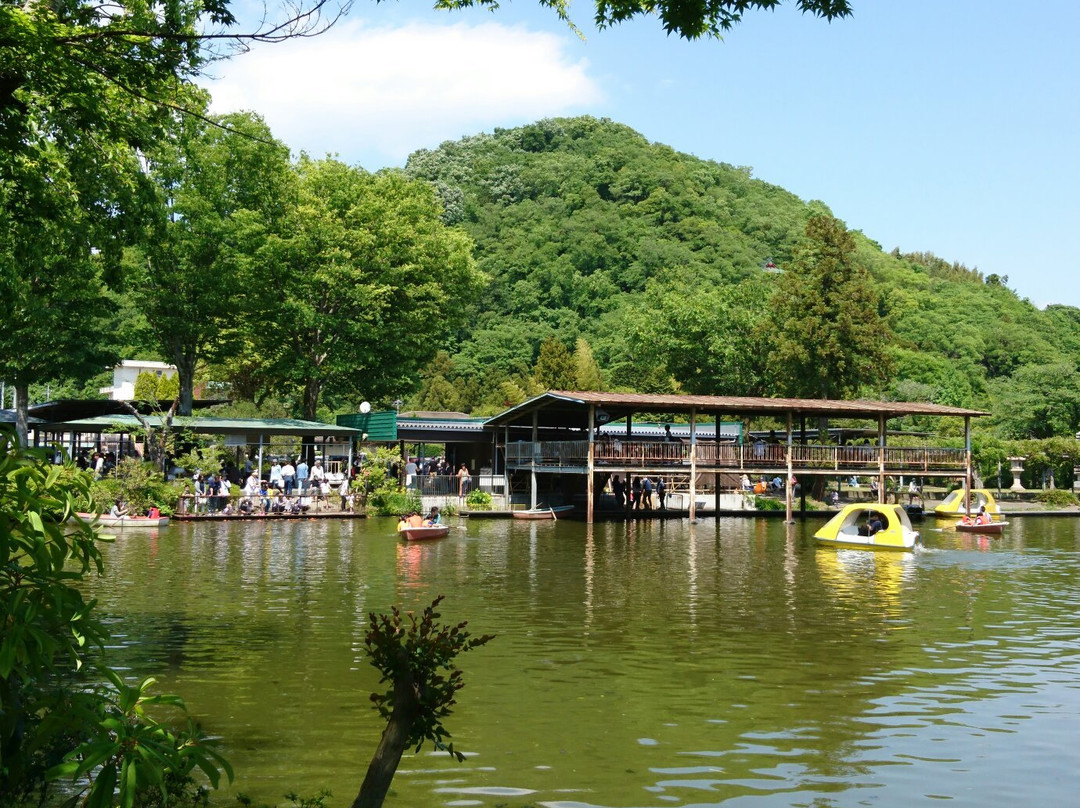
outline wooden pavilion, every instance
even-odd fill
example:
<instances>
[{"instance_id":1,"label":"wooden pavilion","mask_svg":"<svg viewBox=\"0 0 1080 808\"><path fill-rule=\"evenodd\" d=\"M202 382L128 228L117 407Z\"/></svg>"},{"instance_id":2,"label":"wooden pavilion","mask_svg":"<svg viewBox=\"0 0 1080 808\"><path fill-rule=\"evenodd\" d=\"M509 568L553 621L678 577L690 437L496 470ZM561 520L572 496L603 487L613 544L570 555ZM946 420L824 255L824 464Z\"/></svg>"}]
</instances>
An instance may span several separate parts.
<instances>
[{"instance_id":1,"label":"wooden pavilion","mask_svg":"<svg viewBox=\"0 0 1080 808\"><path fill-rule=\"evenodd\" d=\"M536 507L537 474L586 474L586 520L594 522L595 482L599 474L687 475L689 482L689 518L696 519L696 495L699 473L781 476L786 480L786 515L792 517L792 482L797 474L804 477L864 475L877 476L879 500L883 502L889 475L911 474L963 479L969 489L972 475L970 419L987 416L988 412L919 402L907 402L548 391L487 420L486 426L501 430L506 470L530 473L532 507ZM954 417L964 420L964 448L888 447L886 423L902 416ZM697 423L705 417L726 418L771 417L786 425L773 443L699 439ZM806 419L860 419L877 424L875 444L857 446L806 442ZM689 440L633 440L632 419L645 414L651 418L659 414L689 417ZM598 426L625 419L625 439L599 435Z\"/></svg>"}]
</instances>

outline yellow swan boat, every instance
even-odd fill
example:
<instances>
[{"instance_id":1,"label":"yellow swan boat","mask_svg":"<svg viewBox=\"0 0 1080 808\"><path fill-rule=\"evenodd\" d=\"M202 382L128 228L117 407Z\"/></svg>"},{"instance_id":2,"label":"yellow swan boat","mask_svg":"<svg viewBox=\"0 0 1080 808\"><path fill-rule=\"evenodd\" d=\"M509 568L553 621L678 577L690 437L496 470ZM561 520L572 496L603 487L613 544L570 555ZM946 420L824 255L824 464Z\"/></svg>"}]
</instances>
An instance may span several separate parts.
<instances>
[{"instance_id":1,"label":"yellow swan boat","mask_svg":"<svg viewBox=\"0 0 1080 808\"><path fill-rule=\"evenodd\" d=\"M913 548L919 537L903 507L895 504L855 503L846 506L813 535L821 543L876 549L889 549L908 550Z\"/></svg>"},{"instance_id":2,"label":"yellow swan boat","mask_svg":"<svg viewBox=\"0 0 1080 808\"><path fill-rule=\"evenodd\" d=\"M969 512L965 505L965 489L961 488L950 492L941 503L934 508L935 515L948 518L961 518ZM976 514L983 507L994 522L1002 519L1001 511L991 492L985 489L972 489L970 495L970 514Z\"/></svg>"}]
</instances>

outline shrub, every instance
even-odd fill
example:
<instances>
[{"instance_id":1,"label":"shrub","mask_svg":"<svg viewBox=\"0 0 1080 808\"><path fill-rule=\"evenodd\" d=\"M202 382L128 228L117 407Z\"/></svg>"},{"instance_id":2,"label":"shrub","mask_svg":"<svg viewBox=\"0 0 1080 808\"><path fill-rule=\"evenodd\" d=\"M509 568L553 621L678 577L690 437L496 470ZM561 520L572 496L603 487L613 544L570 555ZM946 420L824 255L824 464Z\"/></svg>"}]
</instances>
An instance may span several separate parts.
<instances>
[{"instance_id":1,"label":"shrub","mask_svg":"<svg viewBox=\"0 0 1080 808\"><path fill-rule=\"evenodd\" d=\"M755 509L762 511L784 511L786 507L784 502L778 499L759 496L755 496L754 501Z\"/></svg>"},{"instance_id":2,"label":"shrub","mask_svg":"<svg viewBox=\"0 0 1080 808\"><path fill-rule=\"evenodd\" d=\"M1052 508L1061 508L1079 505L1080 501L1075 494L1067 490L1056 489L1040 491L1036 496L1036 500Z\"/></svg>"},{"instance_id":3,"label":"shrub","mask_svg":"<svg viewBox=\"0 0 1080 808\"><path fill-rule=\"evenodd\" d=\"M152 507L156 507L166 516L175 512L184 484L168 483L154 465L135 458L126 458L119 463L113 474L93 482L91 490L95 501L103 508L107 510L111 503L118 499L125 503L132 514L144 514Z\"/></svg>"},{"instance_id":4,"label":"shrub","mask_svg":"<svg viewBox=\"0 0 1080 808\"><path fill-rule=\"evenodd\" d=\"M370 496L368 502L375 515L384 516L398 515L414 511L419 512L423 509L422 502L418 493L411 490L393 490L381 489L373 492Z\"/></svg>"},{"instance_id":5,"label":"shrub","mask_svg":"<svg viewBox=\"0 0 1080 808\"><path fill-rule=\"evenodd\" d=\"M474 489L468 493L465 500L470 509L477 510L490 510L492 503L492 497L490 493L478 489Z\"/></svg>"}]
</instances>

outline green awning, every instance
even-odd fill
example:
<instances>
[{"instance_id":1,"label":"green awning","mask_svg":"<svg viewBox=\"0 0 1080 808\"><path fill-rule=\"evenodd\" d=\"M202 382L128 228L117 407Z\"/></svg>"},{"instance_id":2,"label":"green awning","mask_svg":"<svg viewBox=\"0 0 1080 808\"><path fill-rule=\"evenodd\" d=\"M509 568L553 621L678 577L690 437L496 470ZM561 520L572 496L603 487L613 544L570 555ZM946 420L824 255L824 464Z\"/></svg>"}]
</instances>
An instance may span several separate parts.
<instances>
[{"instance_id":1,"label":"green awning","mask_svg":"<svg viewBox=\"0 0 1080 808\"><path fill-rule=\"evenodd\" d=\"M396 442L398 438L397 427L397 412L392 410L341 415L337 415L336 421L339 426L352 428L361 440L372 442Z\"/></svg>"}]
</instances>

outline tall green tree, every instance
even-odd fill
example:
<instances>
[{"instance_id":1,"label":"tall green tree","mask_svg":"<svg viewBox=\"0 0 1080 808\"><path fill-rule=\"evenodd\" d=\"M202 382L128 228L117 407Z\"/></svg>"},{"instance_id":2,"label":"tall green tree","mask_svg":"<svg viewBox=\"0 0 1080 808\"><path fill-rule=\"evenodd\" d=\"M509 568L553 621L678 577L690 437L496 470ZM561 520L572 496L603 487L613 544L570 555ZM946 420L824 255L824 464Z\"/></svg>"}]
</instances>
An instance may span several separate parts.
<instances>
[{"instance_id":1,"label":"tall green tree","mask_svg":"<svg viewBox=\"0 0 1080 808\"><path fill-rule=\"evenodd\" d=\"M266 359L265 373L283 393L299 392L303 417L313 419L324 396L338 402L397 398L417 387L416 373L430 360L461 321L465 304L480 291L482 278L474 268L469 237L443 224L432 187L393 171L373 175L331 159L317 160L302 157L297 165L298 195L281 228L257 255L265 277L274 276L276 297L263 313L265 326L255 337L254 349Z\"/></svg>"},{"instance_id":2,"label":"tall green tree","mask_svg":"<svg viewBox=\"0 0 1080 808\"><path fill-rule=\"evenodd\" d=\"M254 41L277 41L318 31L333 19L325 0L306 6L282 5L281 14L269 13L257 29L239 30L227 0L171 0L167 2L69 0L65 2L3 3L0 7L0 280L4 333L0 337L0 374L19 391L19 432L24 435L28 385L54 378L84 378L116 358L97 336L112 331L101 315L109 313L101 285L115 282L121 252L138 231L131 218L138 215L149 189L136 158L170 136L181 116L202 116L201 96L193 83L208 62L232 46Z\"/></svg>"},{"instance_id":3,"label":"tall green tree","mask_svg":"<svg viewBox=\"0 0 1080 808\"><path fill-rule=\"evenodd\" d=\"M0 278L0 378L15 389L17 431L20 441L26 441L30 386L61 378L85 380L117 360L104 336L110 332L113 318L106 287L107 258L92 249L99 224L78 205L77 183L62 183L63 187L40 188L30 193L12 183L0 183ZM49 178L40 178L41 185L50 185ZM13 201L20 198L27 207Z\"/></svg>"},{"instance_id":4,"label":"tall green tree","mask_svg":"<svg viewBox=\"0 0 1080 808\"><path fill-rule=\"evenodd\" d=\"M263 119L252 113L236 113L207 120L188 118L178 143L161 145L152 155L149 169L158 187L160 221L146 248L146 270L138 285L159 350L177 368L180 387L179 415L191 415L196 368L200 361L240 352L245 344L244 326L253 311L265 309L262 299L273 292L281 273L271 268L266 274L256 274L251 256L282 223L294 199L294 185L287 147L274 140ZM274 321L269 320L255 326L268 327Z\"/></svg>"},{"instance_id":5,"label":"tall green tree","mask_svg":"<svg viewBox=\"0 0 1080 808\"><path fill-rule=\"evenodd\" d=\"M813 215L806 224L805 239L796 249L792 264L779 278L770 306L774 315L761 330L761 344L768 346L768 364L772 377L787 395L804 397L841 398L857 394L861 386L879 383L886 378L888 363L887 346L891 335L886 320L879 312L879 297L865 268L857 261L855 240L840 221L828 215Z\"/></svg>"}]
</instances>

